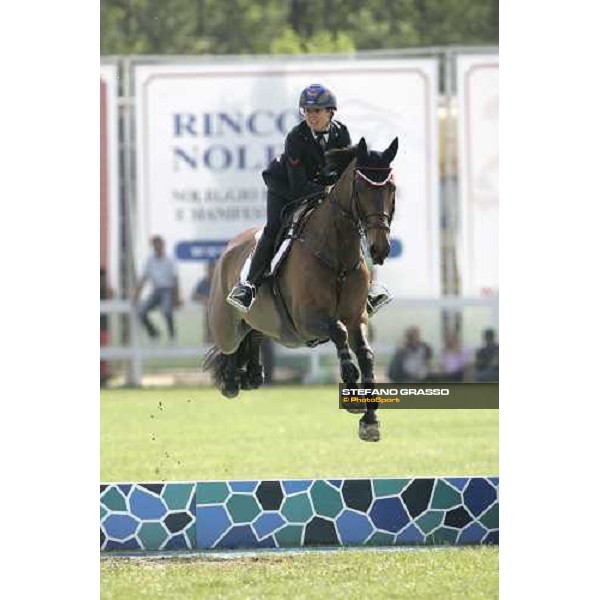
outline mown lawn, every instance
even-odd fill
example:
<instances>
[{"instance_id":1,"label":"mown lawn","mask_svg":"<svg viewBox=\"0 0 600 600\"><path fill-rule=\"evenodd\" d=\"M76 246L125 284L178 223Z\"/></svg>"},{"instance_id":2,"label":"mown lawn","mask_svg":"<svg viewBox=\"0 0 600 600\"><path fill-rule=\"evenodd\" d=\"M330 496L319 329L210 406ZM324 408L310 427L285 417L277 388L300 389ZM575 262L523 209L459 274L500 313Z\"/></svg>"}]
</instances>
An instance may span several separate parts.
<instances>
[{"instance_id":1,"label":"mown lawn","mask_svg":"<svg viewBox=\"0 0 600 600\"><path fill-rule=\"evenodd\" d=\"M361 598L408 598L418 600L469 600L473 599L490 600L498 597L498 547L445 549L393 552L344 551L326 554L322 552L293 555L269 555L216 562L205 559L177 559L145 561L124 559L104 559L101 563L101 598L108 600L136 600L140 598L183 600L202 598L227 598L236 599L259 598L295 599L306 598L348 599Z\"/></svg>"},{"instance_id":2,"label":"mown lawn","mask_svg":"<svg viewBox=\"0 0 600 600\"><path fill-rule=\"evenodd\" d=\"M498 410L379 410L383 437L380 443L370 444L359 441L357 432L358 416L337 409L337 386L303 387L268 387L260 391L244 392L235 400L224 399L215 389L112 390L101 393L101 481L187 480L206 479L357 477L427 475L489 475L498 473Z\"/></svg>"}]
</instances>

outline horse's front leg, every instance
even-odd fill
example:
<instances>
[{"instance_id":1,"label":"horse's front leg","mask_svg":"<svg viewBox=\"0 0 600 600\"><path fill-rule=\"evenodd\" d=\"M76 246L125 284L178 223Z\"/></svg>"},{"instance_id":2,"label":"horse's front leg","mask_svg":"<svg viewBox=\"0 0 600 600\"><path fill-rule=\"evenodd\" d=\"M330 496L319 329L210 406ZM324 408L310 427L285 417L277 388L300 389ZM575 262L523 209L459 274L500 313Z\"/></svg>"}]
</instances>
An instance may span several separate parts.
<instances>
[{"instance_id":1,"label":"horse's front leg","mask_svg":"<svg viewBox=\"0 0 600 600\"><path fill-rule=\"evenodd\" d=\"M355 385L360 375L358 369L352 360L348 340L348 332L345 326L341 321L336 319L330 325L329 335L336 347L338 359L340 360L340 368L342 381L347 385Z\"/></svg>"},{"instance_id":2,"label":"horse's front leg","mask_svg":"<svg viewBox=\"0 0 600 600\"><path fill-rule=\"evenodd\" d=\"M366 387L373 387L375 383L374 370L374 354L368 342L367 334L368 328L367 321L359 323L358 327L351 330L350 337L350 343L353 351L357 357L362 377L362 384ZM376 416L376 412L378 407L377 403L367 403L365 413L359 423L359 436L362 441L379 441L381 437L380 424Z\"/></svg>"}]
</instances>

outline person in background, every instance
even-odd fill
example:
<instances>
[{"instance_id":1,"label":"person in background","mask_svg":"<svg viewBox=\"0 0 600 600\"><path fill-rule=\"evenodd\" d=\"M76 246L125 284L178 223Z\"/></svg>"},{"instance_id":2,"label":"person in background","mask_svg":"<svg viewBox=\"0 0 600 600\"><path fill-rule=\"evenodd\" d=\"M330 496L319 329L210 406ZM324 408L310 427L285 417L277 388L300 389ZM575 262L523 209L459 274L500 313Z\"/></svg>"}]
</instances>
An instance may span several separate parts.
<instances>
[{"instance_id":1,"label":"person in background","mask_svg":"<svg viewBox=\"0 0 600 600\"><path fill-rule=\"evenodd\" d=\"M200 304L204 307L204 320L203 324L204 340L204 344L210 344L213 342L211 332L209 327L208 306L208 302L211 285L217 263L213 260L208 263L207 272L206 276L199 281L194 290L192 296L192 300Z\"/></svg>"},{"instance_id":2,"label":"person in background","mask_svg":"<svg viewBox=\"0 0 600 600\"><path fill-rule=\"evenodd\" d=\"M174 308L181 306L178 279L174 262L165 255L165 246L163 238L159 236L152 236L151 243L154 252L147 260L142 278L135 289L133 297L134 303L138 304L140 295L146 283L151 282L153 288L149 296L141 304L139 308L139 317L150 338L155 339L159 337L159 332L149 318L148 313L159 306L166 321L170 340L175 341L175 331L173 315Z\"/></svg>"},{"instance_id":3,"label":"person in background","mask_svg":"<svg viewBox=\"0 0 600 600\"><path fill-rule=\"evenodd\" d=\"M445 346L441 356L440 372L436 374L435 379L441 382L461 382L464 380L466 371L469 365L469 354L462 346L459 335L455 332L451 332L447 337Z\"/></svg>"},{"instance_id":4,"label":"person in background","mask_svg":"<svg viewBox=\"0 0 600 600\"><path fill-rule=\"evenodd\" d=\"M398 382L419 383L424 381L429 377L432 354L431 347L426 343L421 341L419 328L415 326L411 326L406 330L403 345L397 349L392 359L388 369L389 382Z\"/></svg>"},{"instance_id":5,"label":"person in background","mask_svg":"<svg viewBox=\"0 0 600 600\"><path fill-rule=\"evenodd\" d=\"M477 382L498 382L499 378L499 346L495 339L495 330L490 328L485 330L483 336L484 346L477 350L475 360L475 377Z\"/></svg>"}]
</instances>

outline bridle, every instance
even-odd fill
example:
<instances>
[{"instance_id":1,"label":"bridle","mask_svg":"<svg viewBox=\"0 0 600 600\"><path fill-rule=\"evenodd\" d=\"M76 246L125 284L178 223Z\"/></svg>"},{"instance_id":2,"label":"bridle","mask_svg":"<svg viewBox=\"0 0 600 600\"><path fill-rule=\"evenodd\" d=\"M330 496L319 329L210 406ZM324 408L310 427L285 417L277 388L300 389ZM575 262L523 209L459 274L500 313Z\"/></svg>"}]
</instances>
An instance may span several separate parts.
<instances>
[{"instance_id":1,"label":"bridle","mask_svg":"<svg viewBox=\"0 0 600 600\"><path fill-rule=\"evenodd\" d=\"M354 177L352 185L351 202L351 211L350 213L337 203L334 203L341 211L345 216L353 221L358 231L362 234L369 230L376 229L384 230L386 233L390 233L390 225L394 215L395 209L395 196L393 197L391 210L389 214L383 209L383 191L394 186L393 170L389 167L356 167L354 170ZM377 199L379 200L377 208L374 212L366 214L362 209L360 201L358 189L356 184L360 181L367 185L368 187L375 188L381 191ZM364 173L364 171L384 171L388 173L383 181L375 181Z\"/></svg>"}]
</instances>

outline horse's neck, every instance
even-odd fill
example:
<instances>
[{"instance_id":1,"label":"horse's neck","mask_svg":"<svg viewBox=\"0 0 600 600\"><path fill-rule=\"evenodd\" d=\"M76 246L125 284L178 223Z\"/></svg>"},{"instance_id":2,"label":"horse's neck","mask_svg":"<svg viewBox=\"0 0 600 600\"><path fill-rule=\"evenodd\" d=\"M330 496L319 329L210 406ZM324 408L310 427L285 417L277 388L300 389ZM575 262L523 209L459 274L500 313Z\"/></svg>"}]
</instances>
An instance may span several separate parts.
<instances>
[{"instance_id":1,"label":"horse's neck","mask_svg":"<svg viewBox=\"0 0 600 600\"><path fill-rule=\"evenodd\" d=\"M361 255L360 244L360 236L352 216L351 200L352 190L352 179L347 169L330 195L316 210L313 218L309 220L305 231L310 238L311 246L337 265L344 267L356 264Z\"/></svg>"}]
</instances>

